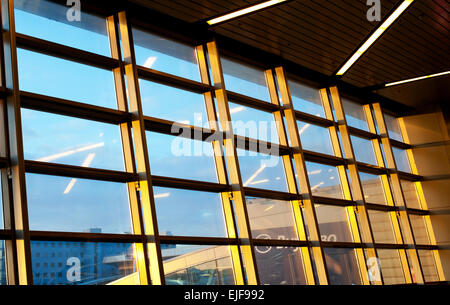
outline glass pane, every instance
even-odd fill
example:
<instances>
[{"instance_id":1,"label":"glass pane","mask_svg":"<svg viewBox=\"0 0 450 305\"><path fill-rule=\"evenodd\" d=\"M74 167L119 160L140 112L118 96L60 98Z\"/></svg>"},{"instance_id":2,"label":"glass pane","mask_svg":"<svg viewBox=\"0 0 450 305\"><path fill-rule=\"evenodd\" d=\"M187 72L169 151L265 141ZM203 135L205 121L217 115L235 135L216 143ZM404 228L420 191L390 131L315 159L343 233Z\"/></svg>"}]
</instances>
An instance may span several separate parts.
<instances>
[{"instance_id":1,"label":"glass pane","mask_svg":"<svg viewBox=\"0 0 450 305\"><path fill-rule=\"evenodd\" d=\"M428 232L427 232L425 220L423 216L410 214L409 217L413 232L416 244L426 244L424 245L430 244L430 241L428 236Z\"/></svg>"},{"instance_id":2,"label":"glass pane","mask_svg":"<svg viewBox=\"0 0 450 305\"><path fill-rule=\"evenodd\" d=\"M400 180L403 193L405 202L406 202L406 206L409 208L422 209L421 204L418 196L417 191L415 184L415 182L404 180Z\"/></svg>"},{"instance_id":3,"label":"glass pane","mask_svg":"<svg viewBox=\"0 0 450 305\"><path fill-rule=\"evenodd\" d=\"M33 269L33 280L35 285L102 285L121 280L125 277L130 278L135 278L137 285L139 280L135 269L134 244L125 243L72 242L47 241L31 241L31 249Z\"/></svg>"},{"instance_id":4,"label":"glass pane","mask_svg":"<svg viewBox=\"0 0 450 305\"><path fill-rule=\"evenodd\" d=\"M353 102L345 98L341 98L342 103L344 110L348 126L354 127L360 129L367 131L369 131L365 113L362 105L355 102Z\"/></svg>"},{"instance_id":5,"label":"glass pane","mask_svg":"<svg viewBox=\"0 0 450 305\"><path fill-rule=\"evenodd\" d=\"M372 143L370 140L368 140L358 137L354 136L350 136L355 156L356 160L359 162L361 162L373 165L377 165L377 161L375 155Z\"/></svg>"},{"instance_id":6,"label":"glass pane","mask_svg":"<svg viewBox=\"0 0 450 305\"><path fill-rule=\"evenodd\" d=\"M133 27L132 31L137 65L171 74L196 81L201 81L197 60L196 52L194 47L181 43L173 41L169 39L134 28Z\"/></svg>"},{"instance_id":7,"label":"glass pane","mask_svg":"<svg viewBox=\"0 0 450 305\"><path fill-rule=\"evenodd\" d=\"M405 280L399 254L397 250L383 249L378 249L377 252L380 262L381 267L381 271L385 285L404 284Z\"/></svg>"},{"instance_id":8,"label":"glass pane","mask_svg":"<svg viewBox=\"0 0 450 305\"><path fill-rule=\"evenodd\" d=\"M62 5L46 0L35 1L15 0L14 5L15 22L16 32L76 48L106 56L110 56L110 47L107 32L106 19L84 12L82 7L78 19L74 9L70 10L69 6Z\"/></svg>"},{"instance_id":9,"label":"glass pane","mask_svg":"<svg viewBox=\"0 0 450 305\"><path fill-rule=\"evenodd\" d=\"M49 96L105 107L117 109L117 106L113 75L112 71L102 69L30 51L18 48L17 51L20 89L26 91Z\"/></svg>"},{"instance_id":10,"label":"glass pane","mask_svg":"<svg viewBox=\"0 0 450 305\"><path fill-rule=\"evenodd\" d=\"M26 178L28 207L30 230L47 231L84 232L93 230L97 233L132 233L132 227L129 207L127 187L126 183L120 183L99 181L28 173Z\"/></svg>"},{"instance_id":11,"label":"glass pane","mask_svg":"<svg viewBox=\"0 0 450 305\"><path fill-rule=\"evenodd\" d=\"M439 276L436 267L435 261L434 259L433 252L429 250L418 250L418 254L419 256L420 262L425 279L426 282L432 282L439 281Z\"/></svg>"},{"instance_id":12,"label":"glass pane","mask_svg":"<svg viewBox=\"0 0 450 305\"><path fill-rule=\"evenodd\" d=\"M274 119L273 114L252 108L239 105L230 102L229 105L234 134L277 144L279 143L276 125Z\"/></svg>"},{"instance_id":13,"label":"glass pane","mask_svg":"<svg viewBox=\"0 0 450 305\"><path fill-rule=\"evenodd\" d=\"M5 244L3 240L0 240L0 285L5 285L7 284L6 279L6 265L5 258L6 260L5 248Z\"/></svg>"},{"instance_id":14,"label":"glass pane","mask_svg":"<svg viewBox=\"0 0 450 305\"><path fill-rule=\"evenodd\" d=\"M162 245L163 268L166 280L166 285L232 285L235 283L230 254L229 246L208 246L186 245Z\"/></svg>"},{"instance_id":15,"label":"glass pane","mask_svg":"<svg viewBox=\"0 0 450 305\"><path fill-rule=\"evenodd\" d=\"M306 162L306 165L311 188L312 195L317 196L336 198L343 199L343 195L339 177L338 171L336 167L320 164L318 163Z\"/></svg>"},{"instance_id":16,"label":"glass pane","mask_svg":"<svg viewBox=\"0 0 450 305\"><path fill-rule=\"evenodd\" d=\"M252 237L255 239L279 239L298 240L295 221L293 212L292 203L289 201L252 197L246 197L247 210L251 229Z\"/></svg>"},{"instance_id":17,"label":"glass pane","mask_svg":"<svg viewBox=\"0 0 450 305\"><path fill-rule=\"evenodd\" d=\"M297 122L301 143L303 149L330 155L334 155L334 153L328 129L315 125L298 121Z\"/></svg>"},{"instance_id":18,"label":"glass pane","mask_svg":"<svg viewBox=\"0 0 450 305\"><path fill-rule=\"evenodd\" d=\"M306 281L301 252L301 248L290 247L255 246L255 257L260 281L262 285L306 285Z\"/></svg>"},{"instance_id":19,"label":"glass pane","mask_svg":"<svg viewBox=\"0 0 450 305\"><path fill-rule=\"evenodd\" d=\"M321 236L322 241L333 242L352 242L353 240L348 220L346 208L344 207L333 206L318 204L315 205L317 220L319 225L319 229Z\"/></svg>"},{"instance_id":20,"label":"glass pane","mask_svg":"<svg viewBox=\"0 0 450 305\"><path fill-rule=\"evenodd\" d=\"M114 170L123 170L124 166L120 130L118 126L70 117L25 109L21 109L22 119L23 138L25 159L39 161L65 164Z\"/></svg>"},{"instance_id":21,"label":"glass pane","mask_svg":"<svg viewBox=\"0 0 450 305\"><path fill-rule=\"evenodd\" d=\"M380 176L359 172L360 179L364 194L365 201L369 203L382 204L386 204L386 197L384 191L383 184L382 180Z\"/></svg>"},{"instance_id":22,"label":"glass pane","mask_svg":"<svg viewBox=\"0 0 450 305\"><path fill-rule=\"evenodd\" d=\"M208 117L207 117L203 95L175 88L144 80L141 79L139 83L141 95L143 111L144 115L163 119L202 127L207 127Z\"/></svg>"},{"instance_id":23,"label":"glass pane","mask_svg":"<svg viewBox=\"0 0 450 305\"><path fill-rule=\"evenodd\" d=\"M361 285L361 280L358 266L355 253L355 250L351 249L335 248L324 248L324 252L328 271L329 279L331 285Z\"/></svg>"},{"instance_id":24,"label":"glass pane","mask_svg":"<svg viewBox=\"0 0 450 305\"><path fill-rule=\"evenodd\" d=\"M373 210L368 210L369 218L373 233L375 242L378 243L396 243L396 241L390 216L389 212Z\"/></svg>"},{"instance_id":25,"label":"glass pane","mask_svg":"<svg viewBox=\"0 0 450 305\"><path fill-rule=\"evenodd\" d=\"M240 167L242 177L242 181L244 186L281 191L287 191L284 169L282 160L280 156L268 155L258 153L241 149L237 149L237 151Z\"/></svg>"},{"instance_id":26,"label":"glass pane","mask_svg":"<svg viewBox=\"0 0 450 305\"><path fill-rule=\"evenodd\" d=\"M3 204L2 187L2 182L0 178L0 229L4 229L4 225L3 212Z\"/></svg>"},{"instance_id":27,"label":"glass pane","mask_svg":"<svg viewBox=\"0 0 450 305\"><path fill-rule=\"evenodd\" d=\"M411 173L411 169L409 164L409 160L407 156L406 150L401 149L394 147L392 147L392 149L395 161L396 161L397 169L397 170L405 172Z\"/></svg>"},{"instance_id":28,"label":"glass pane","mask_svg":"<svg viewBox=\"0 0 450 305\"><path fill-rule=\"evenodd\" d=\"M156 175L188 179L217 182L213 151L211 143L205 142L153 132L146 132L149 151L150 167L153 175Z\"/></svg>"},{"instance_id":29,"label":"glass pane","mask_svg":"<svg viewBox=\"0 0 450 305\"><path fill-rule=\"evenodd\" d=\"M295 110L321 117L325 117L325 113L323 108L322 99L320 93L318 89L309 87L299 83L295 81L289 80L288 82L291 95L292 102Z\"/></svg>"},{"instance_id":30,"label":"glass pane","mask_svg":"<svg viewBox=\"0 0 450 305\"><path fill-rule=\"evenodd\" d=\"M390 138L399 141L403 141L401 130L399 125L398 122L397 118L394 117L390 115L384 114L384 117L387 129L388 129L389 135Z\"/></svg>"},{"instance_id":31,"label":"glass pane","mask_svg":"<svg viewBox=\"0 0 450 305\"><path fill-rule=\"evenodd\" d=\"M219 194L214 193L184 190L171 188L155 187L154 193L159 232L162 235L189 236L223 237L227 236L223 213L222 203Z\"/></svg>"},{"instance_id":32,"label":"glass pane","mask_svg":"<svg viewBox=\"0 0 450 305\"><path fill-rule=\"evenodd\" d=\"M266 83L265 75L263 70L226 58L221 58L222 67L225 84L227 90L245 95L251 97L265 101L270 102L270 98Z\"/></svg>"}]
</instances>

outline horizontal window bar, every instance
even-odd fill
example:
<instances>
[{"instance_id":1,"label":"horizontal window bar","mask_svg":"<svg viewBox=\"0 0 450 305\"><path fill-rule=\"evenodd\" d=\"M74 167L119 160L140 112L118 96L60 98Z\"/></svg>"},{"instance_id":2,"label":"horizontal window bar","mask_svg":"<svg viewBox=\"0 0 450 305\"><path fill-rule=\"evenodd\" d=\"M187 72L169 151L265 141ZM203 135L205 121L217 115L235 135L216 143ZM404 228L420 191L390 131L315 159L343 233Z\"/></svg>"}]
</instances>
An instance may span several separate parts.
<instances>
[{"instance_id":1,"label":"horizontal window bar","mask_svg":"<svg viewBox=\"0 0 450 305\"><path fill-rule=\"evenodd\" d=\"M159 238L161 243L168 244L181 244L204 245L237 245L240 243L238 239L226 238L204 237L195 237L175 236L161 235Z\"/></svg>"},{"instance_id":2,"label":"horizontal window bar","mask_svg":"<svg viewBox=\"0 0 450 305\"><path fill-rule=\"evenodd\" d=\"M0 168L5 168L9 166L9 159L6 157L0 157Z\"/></svg>"},{"instance_id":3,"label":"horizontal window bar","mask_svg":"<svg viewBox=\"0 0 450 305\"><path fill-rule=\"evenodd\" d=\"M231 187L228 185L209 182L198 181L185 179L168 177L156 176L152 175L152 183L154 186L163 187L179 188L183 189L203 191L212 192L223 192L230 191Z\"/></svg>"},{"instance_id":4,"label":"horizontal window bar","mask_svg":"<svg viewBox=\"0 0 450 305\"><path fill-rule=\"evenodd\" d=\"M271 190L254 188L250 187L244 187L244 191L245 195L249 196L265 198L283 200L299 200L301 199L301 195L283 192Z\"/></svg>"},{"instance_id":5,"label":"horizontal window bar","mask_svg":"<svg viewBox=\"0 0 450 305\"><path fill-rule=\"evenodd\" d=\"M357 204L354 201L342 199L328 197L314 196L313 197L314 203L317 204L322 204L338 206L353 206Z\"/></svg>"},{"instance_id":6,"label":"horizontal window bar","mask_svg":"<svg viewBox=\"0 0 450 305\"><path fill-rule=\"evenodd\" d=\"M306 123L311 123L317 125L319 125L325 127L337 126L337 123L331 120L310 114L298 111L295 111L295 115L297 120L300 120ZM284 109L288 109L286 105Z\"/></svg>"},{"instance_id":7,"label":"horizontal window bar","mask_svg":"<svg viewBox=\"0 0 450 305\"><path fill-rule=\"evenodd\" d=\"M362 243L348 242L321 242L322 247L335 248L362 248L366 246Z\"/></svg>"},{"instance_id":8,"label":"horizontal window bar","mask_svg":"<svg viewBox=\"0 0 450 305\"><path fill-rule=\"evenodd\" d=\"M390 141L391 146L403 149L411 149L413 146L409 144L404 143L397 140L392 139L388 140Z\"/></svg>"},{"instance_id":9,"label":"horizontal window bar","mask_svg":"<svg viewBox=\"0 0 450 305\"><path fill-rule=\"evenodd\" d=\"M380 137L379 135L360 129L354 127L348 126L348 130L350 134L359 136L363 138L371 140L372 139L379 139Z\"/></svg>"},{"instance_id":10,"label":"horizontal window bar","mask_svg":"<svg viewBox=\"0 0 450 305\"><path fill-rule=\"evenodd\" d=\"M71 241L94 242L100 242L123 243L140 243L145 242L145 238L141 235L125 234L118 234L96 233L89 233L81 232L77 233L71 232L61 232L39 231L30 231L30 240L51 241Z\"/></svg>"},{"instance_id":11,"label":"horizontal window bar","mask_svg":"<svg viewBox=\"0 0 450 305\"><path fill-rule=\"evenodd\" d=\"M22 34L16 33L16 42L18 47L45 54L50 55L69 60L105 69L110 70L119 67L119 61L115 59L97 54L48 41Z\"/></svg>"},{"instance_id":12,"label":"horizontal window bar","mask_svg":"<svg viewBox=\"0 0 450 305\"><path fill-rule=\"evenodd\" d=\"M8 240L12 238L13 232L12 230L0 230L0 240Z\"/></svg>"},{"instance_id":13,"label":"horizontal window bar","mask_svg":"<svg viewBox=\"0 0 450 305\"><path fill-rule=\"evenodd\" d=\"M246 106L267 112L273 112L277 111L282 110L282 107L274 104L270 103L254 98L234 92L230 91L227 91L227 96L229 101L232 102L242 105Z\"/></svg>"},{"instance_id":14,"label":"horizontal window bar","mask_svg":"<svg viewBox=\"0 0 450 305\"><path fill-rule=\"evenodd\" d=\"M377 204L369 203L366 202L366 208L369 209L373 210L386 211L386 212L391 211L399 211L399 208L394 206L385 205L381 204Z\"/></svg>"},{"instance_id":15,"label":"horizontal window bar","mask_svg":"<svg viewBox=\"0 0 450 305\"><path fill-rule=\"evenodd\" d=\"M426 215L430 215L430 211L426 210L417 209L411 208L407 208L408 215L409 214L420 215L424 216Z\"/></svg>"},{"instance_id":16,"label":"horizontal window bar","mask_svg":"<svg viewBox=\"0 0 450 305\"><path fill-rule=\"evenodd\" d=\"M253 239L253 244L256 246L271 246L292 247L307 247L311 245L312 244L308 241L290 240L272 239Z\"/></svg>"},{"instance_id":17,"label":"horizontal window bar","mask_svg":"<svg viewBox=\"0 0 450 305\"><path fill-rule=\"evenodd\" d=\"M343 165L347 163L345 159L338 157L324 154L316 152L304 150L303 152L305 160L306 161L319 163L334 166Z\"/></svg>"}]
</instances>

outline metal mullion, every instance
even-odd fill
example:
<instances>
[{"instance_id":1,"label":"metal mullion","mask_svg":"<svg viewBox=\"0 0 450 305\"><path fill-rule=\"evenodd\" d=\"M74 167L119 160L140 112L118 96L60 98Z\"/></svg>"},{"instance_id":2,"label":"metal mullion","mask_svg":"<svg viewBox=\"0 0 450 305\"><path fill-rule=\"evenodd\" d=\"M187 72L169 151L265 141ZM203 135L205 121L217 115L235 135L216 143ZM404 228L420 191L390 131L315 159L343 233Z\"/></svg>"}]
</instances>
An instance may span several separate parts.
<instances>
[{"instance_id":1,"label":"metal mullion","mask_svg":"<svg viewBox=\"0 0 450 305\"><path fill-rule=\"evenodd\" d=\"M229 192L221 192L222 205L227 231L228 238L237 239L237 230L235 220L235 216ZM213 140L212 144L218 182L222 184L228 184L225 160L221 141ZM238 285L245 285L244 273L245 274L244 266L238 245L229 245L230 249L235 279L235 283ZM205 102L205 106L208 119L209 127L212 131L217 133L220 132L212 91L208 91L203 94ZM208 65L205 52L205 48L202 44L196 47L196 53L203 85L204 84L210 86L210 81Z\"/></svg>"},{"instance_id":2,"label":"metal mullion","mask_svg":"<svg viewBox=\"0 0 450 305\"><path fill-rule=\"evenodd\" d=\"M241 245L241 253L245 267L248 284L260 284L254 251L255 253L249 221L244 191L239 165L235 140L231 123L231 118L221 63L217 46L216 41L211 41L207 43L207 49L209 57L209 61L211 66L212 77L215 89L214 91L218 108L221 125L225 133L225 137L223 142L227 163L230 182L232 190L232 199L234 203L235 213L240 235Z\"/></svg>"},{"instance_id":3,"label":"metal mullion","mask_svg":"<svg viewBox=\"0 0 450 305\"><path fill-rule=\"evenodd\" d=\"M348 179L346 167L343 165L338 165L337 167L344 197L344 199L353 203L352 206L345 206L350 226L353 239L356 243L361 243L361 234L356 213L357 213L357 203L353 201L353 198L349 181ZM357 256L357 260L362 278L363 284L370 285L370 281L364 252L362 248L359 248L355 250ZM338 131L339 125L338 124L328 127L328 129L333 148L334 154L338 157L343 158L343 155L339 141ZM327 89L323 87L320 92L325 111L325 115L328 120L334 120L330 102L328 96Z\"/></svg>"},{"instance_id":4,"label":"metal mullion","mask_svg":"<svg viewBox=\"0 0 450 305\"><path fill-rule=\"evenodd\" d=\"M2 65L4 74L4 83L8 93L6 99L6 103L8 126L8 136L10 165L9 180L11 184L10 193L13 213L14 217L15 247L17 274L14 284L27 285L33 284L33 280L29 229L26 192L26 187L22 132L18 72L16 41L15 34L14 0L3 0L1 3L3 50L4 61Z\"/></svg>"},{"instance_id":5,"label":"metal mullion","mask_svg":"<svg viewBox=\"0 0 450 305\"><path fill-rule=\"evenodd\" d=\"M362 187L357 164L352 144L344 111L337 88L335 86L329 88L331 96L331 101L329 100L328 95L322 90L322 98L324 102L325 111L329 119L333 118L331 108L331 102L333 103L338 124L338 128L341 135L343 149L348 163L347 167L351 180L351 187L353 191L351 195L356 204L356 210L360 217L358 219L360 220L361 224L359 231L364 242L367 246L366 249L370 257L378 258L377 252L374 243L373 233L370 222ZM373 279L373 284L383 284L383 277L380 271L380 280ZM340 175L344 178L344 172ZM336 148L338 145L334 144Z\"/></svg>"},{"instance_id":6,"label":"metal mullion","mask_svg":"<svg viewBox=\"0 0 450 305\"><path fill-rule=\"evenodd\" d=\"M294 170L292 163L291 156L289 155L283 155L282 157L287 184L290 193L297 195L300 199L300 193L297 187ZM292 207L294 215L297 233L299 240L307 241L307 236L301 208L301 202L298 198L297 200L291 200ZM315 283L313 264L308 248L301 247L302 257L306 277L308 285L314 285ZM282 111L278 110L273 113L280 145L289 146L288 139L285 129L284 124ZM275 81L272 69L265 71L265 76L272 103L281 108Z\"/></svg>"},{"instance_id":7,"label":"metal mullion","mask_svg":"<svg viewBox=\"0 0 450 305\"><path fill-rule=\"evenodd\" d=\"M127 18L125 11L120 11L118 15L124 62L124 70L127 82L129 109L132 115L132 131L134 143L136 159L137 172L139 176L139 188L141 199L142 216L147 240L149 265L151 284L156 285L165 284L165 280L159 236L157 225L156 210L153 192L147 144L145 130L145 126L139 88L139 82L134 51L134 47L132 37L132 30Z\"/></svg>"},{"instance_id":8,"label":"metal mullion","mask_svg":"<svg viewBox=\"0 0 450 305\"><path fill-rule=\"evenodd\" d=\"M123 64L121 60L120 43L119 33L117 27L118 22L117 17L115 15L107 17L107 28L109 39L112 58L120 62L119 66L113 69L118 110L128 112L128 108L126 96L126 89L124 81L124 71ZM145 228L142 216L142 209L140 199L137 192L136 186L136 182L127 182L131 218L133 229L133 233L145 239ZM131 125L129 122L119 124L121 135L125 167L126 172L136 174L136 169L133 149ZM135 257L139 278L140 285L148 285L151 280L149 274L150 270L148 254L148 249L143 243L135 244Z\"/></svg>"},{"instance_id":9,"label":"metal mullion","mask_svg":"<svg viewBox=\"0 0 450 305\"><path fill-rule=\"evenodd\" d=\"M285 106L284 113L286 120L289 137L291 141L291 146L294 150L293 155L294 163L298 177L298 181L300 186L300 192L302 196L302 200L310 234L310 239L320 285L325 285L329 283L328 273L319 230L319 227L315 211L314 200L312 195L306 168L305 157L304 157L299 135L295 111L292 102L288 84L283 67L277 67L275 70L281 97Z\"/></svg>"},{"instance_id":10,"label":"metal mullion","mask_svg":"<svg viewBox=\"0 0 450 305\"><path fill-rule=\"evenodd\" d=\"M412 266L414 268L417 282L423 284L425 280L416 245L415 239L410 220L409 215L404 196L397 167L389 137L389 134L380 103L373 103L372 105L383 145L387 162L387 166L391 171L390 175L392 184L393 192L396 197L397 204L399 207L400 220L403 224L402 228L406 236L406 240L408 244L413 245L407 249L411 260ZM445 280L445 278L440 259L439 254L437 250L433 250L433 253L440 280ZM429 219L425 221L427 226L428 236L432 244L436 245L436 241L434 238L434 234ZM423 200L423 207L426 207L426 203L420 181L417 181L416 184L420 200ZM418 175L418 172L411 152L407 154L413 174ZM400 129L404 138L409 143L405 127L402 120L399 120Z\"/></svg>"},{"instance_id":11,"label":"metal mullion","mask_svg":"<svg viewBox=\"0 0 450 305\"><path fill-rule=\"evenodd\" d=\"M401 210L397 208L396 211L388 211L389 215L393 229L395 238L397 244L404 244L404 240L402 234L401 227L399 221L398 216L401 212ZM381 178L384 192L387 203L388 206L393 207L395 206L391 188L387 174L380 175ZM408 262L408 258L404 249L399 250L399 254L402 264L402 269L407 283L412 283L412 275L409 266ZM374 148L374 152L377 160L377 164L381 167L385 167L384 160L381 149L381 144L378 137L373 139L372 140L372 145ZM371 108L369 104L363 106L370 133L375 133L377 132L374 119L372 113Z\"/></svg>"}]
</instances>

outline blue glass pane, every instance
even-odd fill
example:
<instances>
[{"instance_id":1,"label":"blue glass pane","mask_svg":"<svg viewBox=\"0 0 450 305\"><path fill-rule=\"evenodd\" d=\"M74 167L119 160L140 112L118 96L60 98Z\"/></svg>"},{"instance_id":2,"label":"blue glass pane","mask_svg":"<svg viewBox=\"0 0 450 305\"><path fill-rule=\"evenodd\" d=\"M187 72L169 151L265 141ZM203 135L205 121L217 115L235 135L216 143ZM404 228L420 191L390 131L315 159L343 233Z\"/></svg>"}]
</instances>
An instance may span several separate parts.
<instances>
[{"instance_id":1,"label":"blue glass pane","mask_svg":"<svg viewBox=\"0 0 450 305\"><path fill-rule=\"evenodd\" d=\"M117 109L117 105L113 75L112 71L97 68L50 56L45 55L22 49L17 49L19 77L19 85L21 90L54 97L105 107Z\"/></svg>"},{"instance_id":2,"label":"blue glass pane","mask_svg":"<svg viewBox=\"0 0 450 305\"><path fill-rule=\"evenodd\" d=\"M377 165L377 161L375 155L373 147L372 142L369 140L354 136L350 136L355 156L355 157L358 162L361 162L373 165Z\"/></svg>"},{"instance_id":3,"label":"blue glass pane","mask_svg":"<svg viewBox=\"0 0 450 305\"><path fill-rule=\"evenodd\" d=\"M399 125L398 122L397 118L394 117L390 115L384 114L384 117L387 129L388 129L389 135L390 138L399 141L403 141L401 130Z\"/></svg>"},{"instance_id":4,"label":"blue glass pane","mask_svg":"<svg viewBox=\"0 0 450 305\"><path fill-rule=\"evenodd\" d=\"M163 267L166 280L166 285L232 285L235 283L229 247L227 246L211 246L181 245L162 245Z\"/></svg>"},{"instance_id":5,"label":"blue glass pane","mask_svg":"<svg viewBox=\"0 0 450 305\"><path fill-rule=\"evenodd\" d=\"M131 277L138 278L135 266L134 245L127 243L113 243L79 242L41 241L31 241L31 250L33 269L33 281L35 285L103 285L118 281L127 276ZM135 284L139 284L138 279Z\"/></svg>"},{"instance_id":6,"label":"blue glass pane","mask_svg":"<svg viewBox=\"0 0 450 305\"><path fill-rule=\"evenodd\" d=\"M193 191L170 188L154 187L154 193L159 232L161 235L223 237L227 236L223 213L223 209L221 201L220 195L216 193Z\"/></svg>"},{"instance_id":7,"label":"blue glass pane","mask_svg":"<svg viewBox=\"0 0 450 305\"><path fill-rule=\"evenodd\" d=\"M300 136L301 143L303 149L330 155L334 155L334 153L328 129L315 125L298 121L297 120L297 124Z\"/></svg>"},{"instance_id":8,"label":"blue glass pane","mask_svg":"<svg viewBox=\"0 0 450 305\"><path fill-rule=\"evenodd\" d=\"M344 98L341 99L345 114L348 126L354 127L360 129L367 131L369 131L365 113L362 105L351 101Z\"/></svg>"},{"instance_id":9,"label":"blue glass pane","mask_svg":"<svg viewBox=\"0 0 450 305\"><path fill-rule=\"evenodd\" d=\"M265 101L270 102L270 95L266 83L264 71L233 60L225 58L221 59L226 89L238 93L258 99Z\"/></svg>"},{"instance_id":10,"label":"blue glass pane","mask_svg":"<svg viewBox=\"0 0 450 305\"><path fill-rule=\"evenodd\" d=\"M396 161L397 169L400 171L411 173L411 170L408 157L406 152L407 151L399 148L393 147L392 148L392 149L395 161Z\"/></svg>"},{"instance_id":11,"label":"blue glass pane","mask_svg":"<svg viewBox=\"0 0 450 305\"><path fill-rule=\"evenodd\" d=\"M27 196L30 229L40 231L84 232L95 229L97 233L132 233L132 228L128 198L127 185L123 183L108 182L55 176L32 174L26 174Z\"/></svg>"},{"instance_id":12,"label":"blue glass pane","mask_svg":"<svg viewBox=\"0 0 450 305\"><path fill-rule=\"evenodd\" d=\"M25 159L46 162L59 163L79 166L99 168L115 170L124 170L124 166L120 131L118 126L114 125L36 111L26 109L22 109L22 124Z\"/></svg>"},{"instance_id":13,"label":"blue glass pane","mask_svg":"<svg viewBox=\"0 0 450 305\"><path fill-rule=\"evenodd\" d=\"M281 191L287 191L287 187L282 159L278 156L261 154L241 149L237 149L238 156L242 178L242 182L244 186Z\"/></svg>"},{"instance_id":14,"label":"blue glass pane","mask_svg":"<svg viewBox=\"0 0 450 305\"><path fill-rule=\"evenodd\" d=\"M6 265L5 261L6 257L5 252L5 245L4 241L0 240L0 285L5 285L7 284L6 277Z\"/></svg>"},{"instance_id":15,"label":"blue glass pane","mask_svg":"<svg viewBox=\"0 0 450 305\"><path fill-rule=\"evenodd\" d=\"M325 113L323 107L322 101L319 90L315 88L312 88L291 80L288 81L293 105L295 110L321 117L325 117Z\"/></svg>"},{"instance_id":16,"label":"blue glass pane","mask_svg":"<svg viewBox=\"0 0 450 305\"><path fill-rule=\"evenodd\" d=\"M150 167L153 175L157 175L171 177L197 180L213 182L217 182L216 173L212 143L204 142L152 132L146 132L147 142L149 149Z\"/></svg>"},{"instance_id":17,"label":"blue glass pane","mask_svg":"<svg viewBox=\"0 0 450 305\"><path fill-rule=\"evenodd\" d=\"M273 115L274 114L235 104L230 102L229 105L234 134L277 144L279 143L278 138L277 129Z\"/></svg>"},{"instance_id":18,"label":"blue glass pane","mask_svg":"<svg viewBox=\"0 0 450 305\"><path fill-rule=\"evenodd\" d=\"M136 64L145 67L197 81L201 81L199 70L197 63L197 58L194 47L190 46L167 39L157 35L148 33L138 29L134 28L132 30L135 50Z\"/></svg>"},{"instance_id":19,"label":"blue glass pane","mask_svg":"<svg viewBox=\"0 0 450 305\"><path fill-rule=\"evenodd\" d=\"M206 112L205 103L203 95L175 88L144 80L140 80L140 87L143 111L144 115L187 124L203 127L203 126L207 127L208 118Z\"/></svg>"},{"instance_id":20,"label":"blue glass pane","mask_svg":"<svg viewBox=\"0 0 450 305\"><path fill-rule=\"evenodd\" d=\"M35 1L15 0L14 3L15 22L16 32L76 48L106 56L110 56L110 46L107 32L106 19L82 11L83 7L81 4L80 20L74 20L72 18L74 10L70 10L71 7L44 0ZM69 21L68 16L70 17L73 21Z\"/></svg>"},{"instance_id":21,"label":"blue glass pane","mask_svg":"<svg viewBox=\"0 0 450 305\"><path fill-rule=\"evenodd\" d=\"M338 171L336 167L320 164L318 163L306 162L306 165L312 194L315 196L319 196L337 198L342 199L343 197Z\"/></svg>"}]
</instances>

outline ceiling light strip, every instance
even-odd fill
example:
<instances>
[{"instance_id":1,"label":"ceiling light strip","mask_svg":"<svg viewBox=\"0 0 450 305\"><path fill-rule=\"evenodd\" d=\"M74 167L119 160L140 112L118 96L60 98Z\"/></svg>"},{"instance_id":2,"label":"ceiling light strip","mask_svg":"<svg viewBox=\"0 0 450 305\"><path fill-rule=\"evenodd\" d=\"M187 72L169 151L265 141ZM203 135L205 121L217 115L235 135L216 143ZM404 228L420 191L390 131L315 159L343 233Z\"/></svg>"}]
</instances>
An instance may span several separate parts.
<instances>
[{"instance_id":1,"label":"ceiling light strip","mask_svg":"<svg viewBox=\"0 0 450 305\"><path fill-rule=\"evenodd\" d=\"M388 83L387 83L384 85L385 87L398 85L401 84L416 81L424 79L436 77L445 75L450 74L450 71L445 71L447 72L443 72L429 75L413 78L399 81Z\"/></svg>"}]
</instances>

